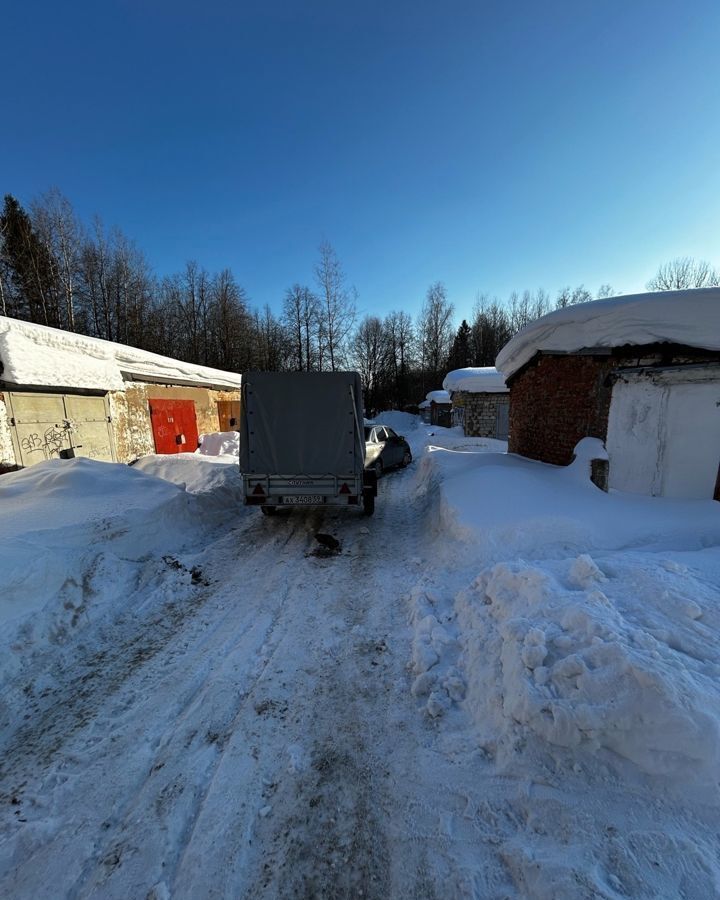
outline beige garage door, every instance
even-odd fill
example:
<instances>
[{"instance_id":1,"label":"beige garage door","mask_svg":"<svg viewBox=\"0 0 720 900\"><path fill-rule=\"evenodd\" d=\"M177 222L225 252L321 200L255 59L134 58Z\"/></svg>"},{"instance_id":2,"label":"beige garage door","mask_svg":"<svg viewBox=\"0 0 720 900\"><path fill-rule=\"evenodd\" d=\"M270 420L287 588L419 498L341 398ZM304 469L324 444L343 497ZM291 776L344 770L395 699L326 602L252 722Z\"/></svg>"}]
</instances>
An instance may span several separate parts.
<instances>
[{"instance_id":1,"label":"beige garage door","mask_svg":"<svg viewBox=\"0 0 720 900\"><path fill-rule=\"evenodd\" d=\"M111 429L105 398L77 395L9 393L10 411L16 456L22 466L29 466L47 459L59 457L63 451L73 450L74 455L102 460L113 461L114 457Z\"/></svg>"}]
</instances>

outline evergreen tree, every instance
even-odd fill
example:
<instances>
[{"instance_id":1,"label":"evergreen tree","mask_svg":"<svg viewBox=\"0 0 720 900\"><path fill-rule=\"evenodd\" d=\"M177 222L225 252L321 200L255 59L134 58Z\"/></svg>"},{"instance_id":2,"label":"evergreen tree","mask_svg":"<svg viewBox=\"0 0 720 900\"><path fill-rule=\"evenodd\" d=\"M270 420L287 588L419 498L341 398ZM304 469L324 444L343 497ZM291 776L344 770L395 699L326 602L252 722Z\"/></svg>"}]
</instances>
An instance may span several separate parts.
<instances>
[{"instance_id":1,"label":"evergreen tree","mask_svg":"<svg viewBox=\"0 0 720 900\"><path fill-rule=\"evenodd\" d=\"M472 357L471 348L471 341L472 331L467 321L463 319L455 336L451 350L448 359L448 369L451 370L470 366Z\"/></svg>"},{"instance_id":2,"label":"evergreen tree","mask_svg":"<svg viewBox=\"0 0 720 900\"><path fill-rule=\"evenodd\" d=\"M58 268L57 262L38 236L27 213L13 196L8 194L4 199L4 205L0 221L0 231L3 237L3 259L9 273L9 279L16 292L15 316L46 325L63 326L59 311Z\"/></svg>"}]
</instances>

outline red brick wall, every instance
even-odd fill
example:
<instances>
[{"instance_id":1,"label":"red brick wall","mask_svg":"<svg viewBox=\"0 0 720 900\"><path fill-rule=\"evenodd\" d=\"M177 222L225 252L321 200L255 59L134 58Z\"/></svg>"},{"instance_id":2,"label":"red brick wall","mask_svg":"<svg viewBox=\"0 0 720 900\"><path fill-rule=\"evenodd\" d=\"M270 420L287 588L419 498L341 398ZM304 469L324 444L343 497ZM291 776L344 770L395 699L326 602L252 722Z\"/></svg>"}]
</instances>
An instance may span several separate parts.
<instances>
[{"instance_id":1,"label":"red brick wall","mask_svg":"<svg viewBox=\"0 0 720 900\"><path fill-rule=\"evenodd\" d=\"M609 407L612 387L604 384L607 374L618 365L612 358L575 355L563 356L541 355L510 381L510 425L509 452L559 465L568 465L572 460L574 447L581 438L588 436L606 439Z\"/></svg>"}]
</instances>

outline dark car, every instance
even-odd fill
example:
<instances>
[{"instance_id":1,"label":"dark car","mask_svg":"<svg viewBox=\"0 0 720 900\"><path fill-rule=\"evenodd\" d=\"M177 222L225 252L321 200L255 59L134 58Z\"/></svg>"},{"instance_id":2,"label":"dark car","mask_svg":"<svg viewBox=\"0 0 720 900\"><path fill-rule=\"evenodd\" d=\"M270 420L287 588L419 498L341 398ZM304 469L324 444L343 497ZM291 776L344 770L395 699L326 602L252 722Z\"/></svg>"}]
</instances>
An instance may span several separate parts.
<instances>
[{"instance_id":1,"label":"dark car","mask_svg":"<svg viewBox=\"0 0 720 900\"><path fill-rule=\"evenodd\" d=\"M379 424L365 426L365 439L366 445L365 468L374 470L378 478L382 476L384 470L399 466L406 467L412 460L412 454L408 443L405 438L396 434L390 427Z\"/></svg>"}]
</instances>

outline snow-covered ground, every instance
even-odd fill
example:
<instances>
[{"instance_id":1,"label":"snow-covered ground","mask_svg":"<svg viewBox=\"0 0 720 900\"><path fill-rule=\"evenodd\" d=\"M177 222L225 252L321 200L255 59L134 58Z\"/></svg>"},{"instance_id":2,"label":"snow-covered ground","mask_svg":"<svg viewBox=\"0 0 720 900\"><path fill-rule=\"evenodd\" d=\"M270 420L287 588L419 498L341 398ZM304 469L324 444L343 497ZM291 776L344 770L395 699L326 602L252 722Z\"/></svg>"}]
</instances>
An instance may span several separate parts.
<instances>
[{"instance_id":1,"label":"snow-covered ground","mask_svg":"<svg viewBox=\"0 0 720 900\"><path fill-rule=\"evenodd\" d=\"M0 479L0 564L5 575L0 603L0 798L0 895L27 898L375 897L704 898L720 896L718 757L720 745L720 505L600 493L587 479L582 465L559 469L505 455L503 444L425 425L404 413L379 417L409 440L416 462L383 478L374 518L306 510L268 519L242 505L233 441L211 436L200 453L145 458L132 468L78 459L45 463ZM342 543L339 555L317 556L316 532L332 533Z\"/></svg>"}]
</instances>

